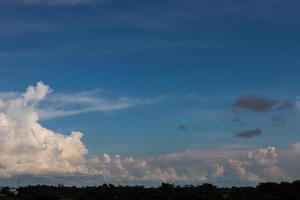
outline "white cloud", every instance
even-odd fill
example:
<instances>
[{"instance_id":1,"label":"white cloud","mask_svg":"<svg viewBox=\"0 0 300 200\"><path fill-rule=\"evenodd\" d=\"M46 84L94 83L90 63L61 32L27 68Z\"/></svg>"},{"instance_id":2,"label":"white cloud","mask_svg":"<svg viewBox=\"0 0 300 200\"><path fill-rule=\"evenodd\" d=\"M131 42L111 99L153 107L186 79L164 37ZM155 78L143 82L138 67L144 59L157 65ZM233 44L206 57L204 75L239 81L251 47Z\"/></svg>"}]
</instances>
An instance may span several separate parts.
<instances>
[{"instance_id":1,"label":"white cloud","mask_svg":"<svg viewBox=\"0 0 300 200\"><path fill-rule=\"evenodd\" d=\"M224 171L225 173L224 167L218 163L213 163L215 164L212 164L213 173L213 177L223 177L224 175Z\"/></svg>"},{"instance_id":2,"label":"white cloud","mask_svg":"<svg viewBox=\"0 0 300 200\"><path fill-rule=\"evenodd\" d=\"M25 104L31 103L35 104L44 99L45 97L49 92L49 87L41 82L38 82L36 86L35 87L31 86L28 87L26 91L22 96L23 96L23 100Z\"/></svg>"},{"instance_id":3,"label":"white cloud","mask_svg":"<svg viewBox=\"0 0 300 200\"><path fill-rule=\"evenodd\" d=\"M157 182L165 181L178 182L191 181L200 182L207 181L208 179L205 172L203 170L195 168L189 168L182 171L177 166L170 163L164 165L156 159L139 159L130 157L122 159L119 155L115 155L114 157L110 157L108 154L104 154L102 158L97 157L90 159L88 164L91 170L90 172L101 177L102 179L110 181L112 180L117 181L123 181L152 182L159 181Z\"/></svg>"},{"instance_id":4,"label":"white cloud","mask_svg":"<svg viewBox=\"0 0 300 200\"><path fill-rule=\"evenodd\" d=\"M256 183L262 181L268 180L269 181L273 181L284 180L288 179L284 172L278 165L278 155L277 151L275 147L270 146L265 148L260 148L253 150L249 150L248 154L248 158L242 157L238 159L229 159L228 164L231 169L240 179L245 180Z\"/></svg>"},{"instance_id":5,"label":"white cloud","mask_svg":"<svg viewBox=\"0 0 300 200\"><path fill-rule=\"evenodd\" d=\"M248 148L226 148L214 150L187 150L182 152L172 153L158 157L160 165L173 165L175 169L180 170L185 167L196 170L203 169L202 174L205 174L209 181L219 181L215 178L225 181L238 180L244 183L257 183L261 181L274 181L287 180L288 178L283 169L278 166L279 156L275 147L270 146L265 148L252 149Z\"/></svg>"},{"instance_id":6,"label":"white cloud","mask_svg":"<svg viewBox=\"0 0 300 200\"><path fill-rule=\"evenodd\" d=\"M274 165L277 163L277 159L278 155L276 152L276 148L270 146L266 148L261 148L255 151L250 151L248 155L248 158L261 165L265 166Z\"/></svg>"},{"instance_id":7,"label":"white cloud","mask_svg":"<svg viewBox=\"0 0 300 200\"><path fill-rule=\"evenodd\" d=\"M285 174L282 169L281 169L277 166L278 160L278 155L275 147L270 146L266 148L259 148L258 150L254 151L250 151L248 155L248 158L255 163L263 167L264 167L265 172L271 176L276 177L283 177L286 175Z\"/></svg>"},{"instance_id":8,"label":"white cloud","mask_svg":"<svg viewBox=\"0 0 300 200\"><path fill-rule=\"evenodd\" d=\"M31 174L60 173L84 173L86 170L84 156L89 152L87 150L81 141L82 134L79 132L74 132L69 136L65 136L42 127L38 122L38 114L35 109L35 104L44 99L49 90L49 87L40 82L34 87L30 86L22 96L11 100L1 100L0 115L0 133L1 137L0 144L0 176L8 176L22 174Z\"/></svg>"},{"instance_id":9,"label":"white cloud","mask_svg":"<svg viewBox=\"0 0 300 200\"><path fill-rule=\"evenodd\" d=\"M95 157L89 161L89 169L93 169L95 174L101 177L105 180L116 180L121 182L125 180L130 181L153 181L165 181L181 183L193 183L197 184L205 182L222 182L235 181L245 183L257 183L263 181L282 181L288 178L277 164L278 155L275 147L267 147L256 149L233 149L211 150L189 150L182 152L167 154L152 159L122 158L117 154L114 158L105 153L102 158ZM255 151L257 155L254 155Z\"/></svg>"},{"instance_id":10,"label":"white cloud","mask_svg":"<svg viewBox=\"0 0 300 200\"><path fill-rule=\"evenodd\" d=\"M241 179L244 179L248 181L257 183L261 181L263 181L262 180L259 175L249 171L245 168L243 162L238 160L230 159L229 159L228 163L230 168L232 169L234 173L238 175Z\"/></svg>"}]
</instances>

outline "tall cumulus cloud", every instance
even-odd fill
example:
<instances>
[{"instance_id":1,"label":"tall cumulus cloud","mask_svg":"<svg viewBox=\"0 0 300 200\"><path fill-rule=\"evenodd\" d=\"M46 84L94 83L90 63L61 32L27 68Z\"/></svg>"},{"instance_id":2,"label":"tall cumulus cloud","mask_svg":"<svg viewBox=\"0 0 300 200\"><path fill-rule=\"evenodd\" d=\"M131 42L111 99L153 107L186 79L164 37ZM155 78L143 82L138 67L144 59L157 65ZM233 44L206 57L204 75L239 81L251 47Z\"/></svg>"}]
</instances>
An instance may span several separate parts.
<instances>
[{"instance_id":1,"label":"tall cumulus cloud","mask_svg":"<svg viewBox=\"0 0 300 200\"><path fill-rule=\"evenodd\" d=\"M35 105L45 98L49 91L49 87L40 82L35 87L31 86L27 88L26 92L22 96L15 99L9 100L0 99L0 133L1 137L0 144L0 176L8 176L21 174L25 174L66 173L84 173L86 170L84 156L89 152L81 141L82 133L78 132L73 132L68 136L47 129L38 123L38 114L35 108Z\"/></svg>"}]
</instances>

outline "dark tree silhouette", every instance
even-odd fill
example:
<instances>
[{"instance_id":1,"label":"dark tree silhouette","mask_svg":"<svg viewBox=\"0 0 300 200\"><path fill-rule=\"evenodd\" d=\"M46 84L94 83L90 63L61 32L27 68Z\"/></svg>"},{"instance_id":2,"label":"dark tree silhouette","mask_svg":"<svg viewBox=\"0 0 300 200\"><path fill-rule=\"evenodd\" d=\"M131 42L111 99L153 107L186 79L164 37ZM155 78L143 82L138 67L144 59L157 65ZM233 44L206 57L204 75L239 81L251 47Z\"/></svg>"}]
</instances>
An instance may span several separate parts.
<instances>
[{"instance_id":1,"label":"dark tree silhouette","mask_svg":"<svg viewBox=\"0 0 300 200\"><path fill-rule=\"evenodd\" d=\"M74 186L72 187L66 187L62 185L56 186L58 187L41 185L22 187L18 189L19 193L16 197L9 192L10 187L4 187L0 196L0 200L296 200L300 199L300 181L295 181L291 183L284 182L280 183L261 183L255 187L242 187L220 188L211 184L205 184L196 186L190 185L182 186L178 186L166 183L162 183L160 187L154 188L146 188L143 186L117 186L104 184L104 185L96 187L86 187L78 188Z\"/></svg>"}]
</instances>

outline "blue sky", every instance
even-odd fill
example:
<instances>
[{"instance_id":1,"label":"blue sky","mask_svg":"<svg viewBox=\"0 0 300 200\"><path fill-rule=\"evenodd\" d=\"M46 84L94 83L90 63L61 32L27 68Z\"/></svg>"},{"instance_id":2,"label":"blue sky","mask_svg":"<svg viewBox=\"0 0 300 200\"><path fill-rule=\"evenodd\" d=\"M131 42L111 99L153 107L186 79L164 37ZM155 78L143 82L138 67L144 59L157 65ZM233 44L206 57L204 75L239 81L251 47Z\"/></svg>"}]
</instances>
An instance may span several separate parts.
<instances>
[{"instance_id":1,"label":"blue sky","mask_svg":"<svg viewBox=\"0 0 300 200\"><path fill-rule=\"evenodd\" d=\"M299 35L300 29L298 8L300 3L294 0L255 0L251 1L239 0L224 1L218 0L205 1L193 0L184 1L174 0L147 1L135 0L79 0L75 1L67 0L5 0L0 2L0 90L2 99L12 99L20 96L29 85L35 85L40 81L49 86L51 91L45 99L34 106L39 116L38 123L50 130L67 135L72 131L79 131L83 133L82 142L89 151L84 159L89 159L104 153L144 159L154 158L158 160L165 155L178 154L191 151L193 155L200 151L209 152L216 150L226 152L230 149L254 149L272 146L277 148L279 167L287 172L285 178L289 180L299 178L300 172L289 171L290 163L280 160L280 155L298 155L297 146L299 139L299 93L300 62L298 55L300 44ZM225 171L220 179L204 179L219 184L250 184L258 180L273 180L266 177L255 178L251 175L237 175L237 179L233 179L236 163L222 160ZM174 167L179 174L180 166L192 167L201 161L197 158L187 162L188 158L181 160ZM251 106L261 106L262 101L266 103L277 101L271 107L266 106L264 111L253 110ZM285 101L291 102L291 108L278 108ZM247 168L247 162L235 157L235 161L239 161ZM227 179L225 164L229 166L229 174ZM234 107L234 102L242 101L240 106ZM256 129L260 132L256 135L252 135ZM114 177L108 181L114 181L119 178ZM181 183L182 179L173 179ZM99 178L99 182L106 180Z\"/></svg>"}]
</instances>

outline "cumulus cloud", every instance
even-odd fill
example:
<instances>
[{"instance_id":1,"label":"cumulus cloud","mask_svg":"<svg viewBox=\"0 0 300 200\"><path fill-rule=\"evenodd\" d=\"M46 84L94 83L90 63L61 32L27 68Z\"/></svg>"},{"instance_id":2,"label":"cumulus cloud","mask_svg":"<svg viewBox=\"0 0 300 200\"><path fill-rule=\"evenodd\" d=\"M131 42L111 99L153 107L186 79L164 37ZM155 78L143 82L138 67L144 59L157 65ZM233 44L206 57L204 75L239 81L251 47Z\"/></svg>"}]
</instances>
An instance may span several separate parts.
<instances>
[{"instance_id":1,"label":"cumulus cloud","mask_svg":"<svg viewBox=\"0 0 300 200\"><path fill-rule=\"evenodd\" d=\"M278 160L278 154L275 147L270 146L266 148L260 148L254 151L250 151L248 155L249 160L263 167L264 167L265 172L270 176L275 177L281 177L285 176L285 174L282 169L281 169L277 166Z\"/></svg>"},{"instance_id":2,"label":"cumulus cloud","mask_svg":"<svg viewBox=\"0 0 300 200\"><path fill-rule=\"evenodd\" d=\"M266 148L261 148L255 151L250 151L248 155L248 158L263 166L274 165L277 163L277 159L278 155L276 152L276 148L270 146Z\"/></svg>"},{"instance_id":3,"label":"cumulus cloud","mask_svg":"<svg viewBox=\"0 0 300 200\"><path fill-rule=\"evenodd\" d=\"M270 147L256 149L252 150L249 150L248 154L248 158L241 157L238 159L229 159L228 162L229 167L240 179L255 183L263 181L273 181L284 180L288 178L285 173L278 165L278 154L276 148L272 146L268 146Z\"/></svg>"},{"instance_id":4,"label":"cumulus cloud","mask_svg":"<svg viewBox=\"0 0 300 200\"><path fill-rule=\"evenodd\" d=\"M183 152L173 153L161 156L155 160L159 161L159 166L163 166L163 162L168 166L172 166L177 172L183 170L180 168L187 168L196 170L210 181L214 181L215 180L228 182L228 180L239 180L245 183L257 183L263 181L279 181L288 179L288 177L283 169L279 165L279 155L276 148L272 146L256 149L240 148L226 148L218 150L188 150ZM189 179L187 180L192 180L192 176L186 172L184 173ZM202 172L199 168L203 170Z\"/></svg>"},{"instance_id":5,"label":"cumulus cloud","mask_svg":"<svg viewBox=\"0 0 300 200\"><path fill-rule=\"evenodd\" d=\"M247 130L235 133L234 135L237 137L242 138L250 138L260 135L262 133L261 129L257 129L253 130Z\"/></svg>"},{"instance_id":6,"label":"cumulus cloud","mask_svg":"<svg viewBox=\"0 0 300 200\"><path fill-rule=\"evenodd\" d=\"M222 177L224 176L224 172L225 172L224 168L221 164L217 163L213 163L215 164L212 164L213 173L213 177Z\"/></svg>"},{"instance_id":7,"label":"cumulus cloud","mask_svg":"<svg viewBox=\"0 0 300 200\"><path fill-rule=\"evenodd\" d=\"M155 161L152 159L149 160L133 158L131 157L122 159L119 155L115 155L114 157L110 157L108 154L104 154L102 158L96 157L89 160L89 164L91 168L90 172L100 177L104 180L110 181L112 180L121 182L123 181L132 182L136 181L140 182L141 181L145 182L152 181L187 181L192 178L186 174L179 175L175 168L170 166L165 168L159 166L155 166ZM202 177L196 176L199 180L206 180L206 178L201 176Z\"/></svg>"},{"instance_id":8,"label":"cumulus cloud","mask_svg":"<svg viewBox=\"0 0 300 200\"><path fill-rule=\"evenodd\" d=\"M49 91L49 87L40 82L35 87L31 86L27 88L26 92L20 97L10 100L0 100L0 133L1 137L0 144L0 176L8 176L22 174L68 173L82 173L86 171L84 156L89 152L81 141L82 134L79 132L72 132L70 136L66 136L47 129L42 126L38 123L38 114L34 106L40 101L43 100Z\"/></svg>"},{"instance_id":9,"label":"cumulus cloud","mask_svg":"<svg viewBox=\"0 0 300 200\"><path fill-rule=\"evenodd\" d=\"M243 162L238 160L230 159L228 162L230 168L242 179L244 179L248 181L257 183L258 182L262 181L262 180L259 175L249 171L245 168Z\"/></svg>"}]
</instances>

